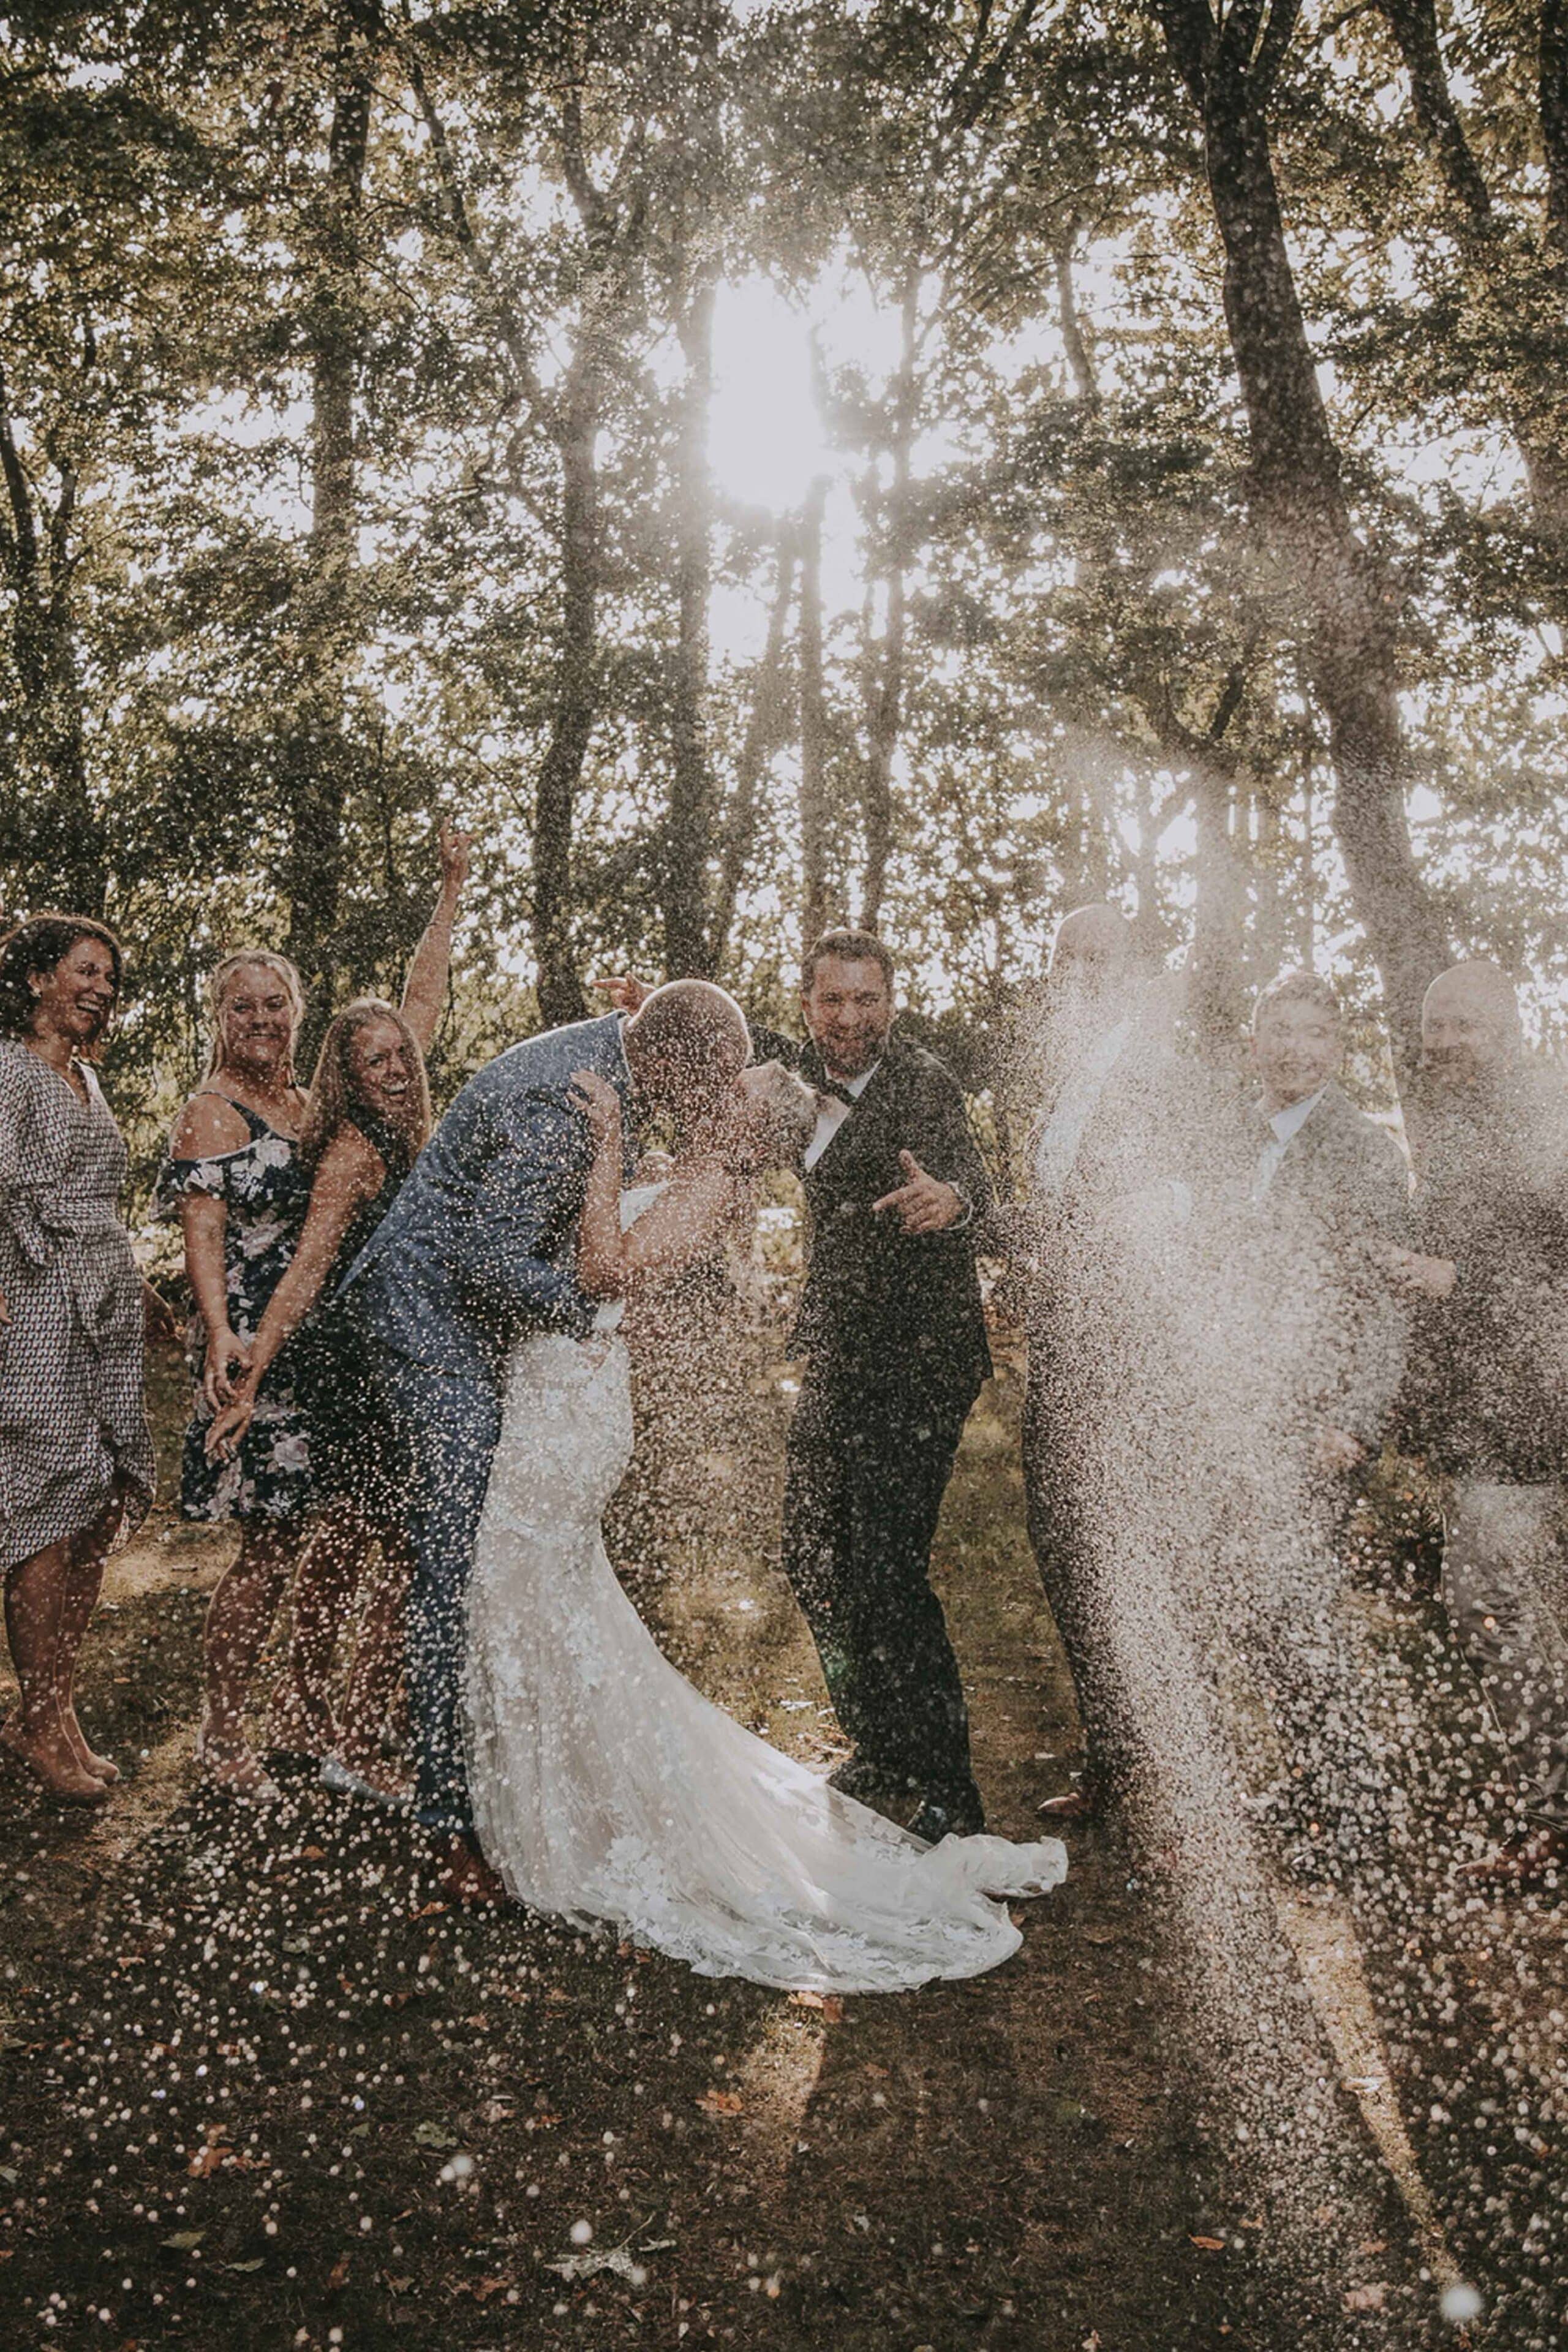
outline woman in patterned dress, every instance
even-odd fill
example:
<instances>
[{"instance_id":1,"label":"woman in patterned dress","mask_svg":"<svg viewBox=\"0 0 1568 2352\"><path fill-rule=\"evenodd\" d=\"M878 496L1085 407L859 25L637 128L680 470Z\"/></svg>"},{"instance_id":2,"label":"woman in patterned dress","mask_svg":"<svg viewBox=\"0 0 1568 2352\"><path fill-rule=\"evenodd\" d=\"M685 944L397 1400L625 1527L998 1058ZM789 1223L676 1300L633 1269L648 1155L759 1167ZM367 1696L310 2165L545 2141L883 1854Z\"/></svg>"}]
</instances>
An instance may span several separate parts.
<instances>
[{"instance_id":1,"label":"woman in patterned dress","mask_svg":"<svg viewBox=\"0 0 1568 2352\"><path fill-rule=\"evenodd\" d=\"M154 1490L154 1458L142 1398L144 1327L152 1313L168 1313L141 1278L116 1204L126 1170L126 1149L89 1066L121 991L122 954L112 934L89 919L45 913L23 923L0 942L0 1547L7 1637L22 1696L0 1733L0 1742L58 1798L100 1803L119 1773L85 1738L72 1703L75 1659L96 1603L107 1555L143 1517Z\"/></svg>"},{"instance_id":2,"label":"woman in patterned dress","mask_svg":"<svg viewBox=\"0 0 1568 2352\"><path fill-rule=\"evenodd\" d=\"M180 1508L186 1519L239 1522L239 1552L213 1593L205 1628L205 1687L197 1759L209 1780L233 1794L263 1792L268 1785L245 1735L243 1708L260 1651L303 1549L310 1495L308 1444L287 1358L273 1366L245 1444L229 1462L209 1462L205 1442L216 1413L229 1403L268 1303L291 1260L304 1221L310 1182L297 1156L306 1096L294 1081L293 1055L305 1000L298 971L281 956L246 950L221 962L208 987L213 1041L207 1076L178 1117L159 1189L160 1207L182 1222L187 1272L196 1308L192 1364L197 1381L194 1416L185 1436Z\"/></svg>"},{"instance_id":3,"label":"woman in patterned dress","mask_svg":"<svg viewBox=\"0 0 1568 2352\"><path fill-rule=\"evenodd\" d=\"M400 1012L378 998L359 998L333 1019L323 1038L301 1137L300 1160L314 1177L303 1234L256 1332L247 1367L234 1384L235 1399L206 1433L208 1457L226 1463L243 1445L275 1361L288 1349L295 1364L293 1391L306 1426L314 1501L321 1515L295 1586L289 1680L295 1688L325 1689L339 1636L352 1609L366 1550L379 1544L383 1569L372 1588L323 1775L330 1784L386 1796L402 1793L380 1758L381 1733L395 1699L402 1662L402 1608L409 1562L403 1524L403 1468L360 1370L358 1343L332 1306L339 1284L387 1212L430 1131L430 1107L425 1064L445 999L453 924L468 863L469 838L441 826L442 889L410 969Z\"/></svg>"}]
</instances>

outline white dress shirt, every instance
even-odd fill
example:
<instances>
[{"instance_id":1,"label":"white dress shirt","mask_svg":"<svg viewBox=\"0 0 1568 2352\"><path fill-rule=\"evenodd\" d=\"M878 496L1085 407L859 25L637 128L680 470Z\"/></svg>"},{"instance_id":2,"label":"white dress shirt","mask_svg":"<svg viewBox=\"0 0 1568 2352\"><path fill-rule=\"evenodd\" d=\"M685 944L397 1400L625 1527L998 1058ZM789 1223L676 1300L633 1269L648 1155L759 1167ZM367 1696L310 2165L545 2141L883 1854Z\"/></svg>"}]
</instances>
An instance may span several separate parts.
<instances>
[{"instance_id":1,"label":"white dress shirt","mask_svg":"<svg viewBox=\"0 0 1568 2352\"><path fill-rule=\"evenodd\" d=\"M879 1061L854 1077L840 1078L834 1075L834 1084L841 1087L853 1099L847 1103L836 1095L822 1095L819 1098L819 1111L816 1129L804 1156L804 1169L810 1171L823 1154L879 1066Z\"/></svg>"},{"instance_id":2,"label":"white dress shirt","mask_svg":"<svg viewBox=\"0 0 1568 2352\"><path fill-rule=\"evenodd\" d=\"M1253 1180L1252 1197L1255 1202L1262 1201L1268 1193L1290 1140L1303 1127L1321 1099L1326 1087L1320 1087L1316 1092L1267 1116L1274 1137L1262 1144Z\"/></svg>"}]
</instances>

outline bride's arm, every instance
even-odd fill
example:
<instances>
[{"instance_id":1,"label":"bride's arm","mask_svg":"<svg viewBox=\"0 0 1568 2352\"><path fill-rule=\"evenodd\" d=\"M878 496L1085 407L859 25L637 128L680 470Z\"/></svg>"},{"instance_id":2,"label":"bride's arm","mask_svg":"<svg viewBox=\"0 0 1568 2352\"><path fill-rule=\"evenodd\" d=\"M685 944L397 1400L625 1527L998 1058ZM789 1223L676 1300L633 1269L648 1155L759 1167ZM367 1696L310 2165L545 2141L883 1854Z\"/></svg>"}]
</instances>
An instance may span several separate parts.
<instances>
[{"instance_id":1,"label":"bride's arm","mask_svg":"<svg viewBox=\"0 0 1568 2352\"><path fill-rule=\"evenodd\" d=\"M605 1080L586 1071L575 1074L573 1083L578 1104L587 1117L595 1143L578 1234L577 1274L580 1286L590 1297L622 1297L634 1289L670 1277L696 1259L711 1244L746 1183L714 1160L689 1166L625 1233L620 1219L621 1117L619 1098Z\"/></svg>"}]
</instances>

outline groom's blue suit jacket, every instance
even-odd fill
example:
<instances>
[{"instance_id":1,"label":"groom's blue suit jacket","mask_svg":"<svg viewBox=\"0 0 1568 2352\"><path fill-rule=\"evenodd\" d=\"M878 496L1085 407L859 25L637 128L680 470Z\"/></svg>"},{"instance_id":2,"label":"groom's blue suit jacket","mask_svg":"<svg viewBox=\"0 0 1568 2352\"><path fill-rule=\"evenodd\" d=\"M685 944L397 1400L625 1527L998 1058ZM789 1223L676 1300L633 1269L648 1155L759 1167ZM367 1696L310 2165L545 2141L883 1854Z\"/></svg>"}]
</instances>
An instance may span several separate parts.
<instances>
[{"instance_id":1,"label":"groom's blue suit jacket","mask_svg":"<svg viewBox=\"0 0 1568 2352\"><path fill-rule=\"evenodd\" d=\"M412 1170L390 1212L350 1269L339 1295L361 1330L395 1353L458 1377L493 1384L513 1342L526 1330L549 1328L579 1336L590 1327L594 1308L574 1280L574 1241L593 1149L585 1118L569 1104L571 1074L583 1067L602 1075L626 1097L630 1085L616 1014L529 1038L496 1057L462 1087Z\"/></svg>"}]
</instances>

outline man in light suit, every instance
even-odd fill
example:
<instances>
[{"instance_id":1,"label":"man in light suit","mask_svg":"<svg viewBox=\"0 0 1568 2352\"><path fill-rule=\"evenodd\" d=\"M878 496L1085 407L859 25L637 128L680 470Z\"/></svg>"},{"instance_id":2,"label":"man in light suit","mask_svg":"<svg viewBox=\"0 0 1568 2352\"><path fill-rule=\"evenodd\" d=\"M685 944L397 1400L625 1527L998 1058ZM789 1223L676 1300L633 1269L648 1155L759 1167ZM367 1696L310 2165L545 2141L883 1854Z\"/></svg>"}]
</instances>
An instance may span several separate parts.
<instances>
[{"instance_id":1,"label":"man in light suit","mask_svg":"<svg viewBox=\"0 0 1568 2352\"><path fill-rule=\"evenodd\" d=\"M654 992L629 1021L614 1014L548 1032L500 1054L461 1089L343 1286L344 1303L365 1336L372 1379L413 1460L409 1532L416 1559L408 1609L410 1698L417 1748L416 1818L452 1841L451 1884L458 1895L488 1892L475 1849L461 1739L462 1627L467 1580L500 1420L500 1385L510 1349L529 1331L586 1335L595 1311L576 1283L573 1249L593 1147L586 1122L569 1098L573 1072L587 1068L607 1080L630 1108L691 1119L736 1083L751 1050L744 1015L721 989L686 980Z\"/></svg>"}]
</instances>

